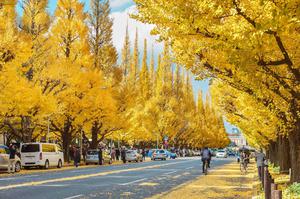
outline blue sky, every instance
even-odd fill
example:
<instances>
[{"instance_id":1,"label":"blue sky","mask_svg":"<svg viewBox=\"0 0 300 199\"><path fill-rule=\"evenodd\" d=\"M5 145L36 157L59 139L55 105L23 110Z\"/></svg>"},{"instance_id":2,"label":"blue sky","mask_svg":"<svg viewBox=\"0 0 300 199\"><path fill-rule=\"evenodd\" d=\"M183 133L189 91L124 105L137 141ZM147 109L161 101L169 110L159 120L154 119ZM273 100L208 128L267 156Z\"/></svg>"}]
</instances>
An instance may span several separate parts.
<instances>
[{"instance_id":1,"label":"blue sky","mask_svg":"<svg viewBox=\"0 0 300 199\"><path fill-rule=\"evenodd\" d=\"M145 37L148 41L148 52L151 52L151 46L154 45L154 54L156 58L160 52L161 53L163 48L162 44L156 41L157 37L150 35L150 31L153 26L148 24L144 24L129 18L128 13L131 13L135 11L135 3L131 0L110 0L111 8L111 16L114 20L113 33L113 42L120 54L123 44L126 27L127 22L128 23L129 31L129 36L131 41L134 41L135 33L136 29L138 29L139 39L139 44L140 57L142 57L143 48L142 44ZM204 93L203 97L205 98L205 94L209 91L209 80L199 81L193 80L193 85L195 98L200 88ZM48 10L51 15L54 13L57 4L57 0L49 0ZM79 0L85 4L85 11L89 11L89 4L90 0ZM225 127L228 132L230 132L234 126L230 125L229 123L225 121ZM17 8L18 13L22 14L20 4Z\"/></svg>"}]
</instances>

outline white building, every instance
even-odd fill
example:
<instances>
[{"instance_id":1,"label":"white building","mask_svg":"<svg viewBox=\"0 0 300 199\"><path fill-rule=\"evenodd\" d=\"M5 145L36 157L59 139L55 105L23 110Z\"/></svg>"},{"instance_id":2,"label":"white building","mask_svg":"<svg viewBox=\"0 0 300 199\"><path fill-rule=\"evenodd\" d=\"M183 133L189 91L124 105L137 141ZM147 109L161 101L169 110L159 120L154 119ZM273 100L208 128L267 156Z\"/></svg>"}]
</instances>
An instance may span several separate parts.
<instances>
[{"instance_id":1,"label":"white building","mask_svg":"<svg viewBox=\"0 0 300 199\"><path fill-rule=\"evenodd\" d=\"M232 143L236 143L234 144L237 145L239 147L246 146L247 144L247 142L244 136L243 135L238 129L234 128L233 129L232 133L228 133L228 136Z\"/></svg>"}]
</instances>

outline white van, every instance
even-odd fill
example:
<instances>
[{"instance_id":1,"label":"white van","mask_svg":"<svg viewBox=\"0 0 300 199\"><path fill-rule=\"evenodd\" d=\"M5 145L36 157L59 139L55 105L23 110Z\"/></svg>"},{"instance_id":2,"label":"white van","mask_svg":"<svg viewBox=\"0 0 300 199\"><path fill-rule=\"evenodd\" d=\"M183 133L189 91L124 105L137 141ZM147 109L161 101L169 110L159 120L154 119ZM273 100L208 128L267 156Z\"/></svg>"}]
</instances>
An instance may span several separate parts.
<instances>
[{"instance_id":1,"label":"white van","mask_svg":"<svg viewBox=\"0 0 300 199\"><path fill-rule=\"evenodd\" d=\"M21 156L21 164L24 168L37 166L40 167L47 169L51 166L55 166L59 168L63 166L64 162L63 153L59 146L55 144L51 143L23 143L20 148L21 148L20 152Z\"/></svg>"}]
</instances>

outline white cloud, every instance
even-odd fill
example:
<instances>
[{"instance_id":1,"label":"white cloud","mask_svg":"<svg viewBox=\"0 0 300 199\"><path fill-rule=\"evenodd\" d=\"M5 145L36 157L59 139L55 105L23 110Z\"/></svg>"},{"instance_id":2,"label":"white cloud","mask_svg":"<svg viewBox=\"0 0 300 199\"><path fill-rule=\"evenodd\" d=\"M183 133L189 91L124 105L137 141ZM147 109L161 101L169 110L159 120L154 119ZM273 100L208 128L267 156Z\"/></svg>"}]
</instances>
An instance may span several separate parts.
<instances>
[{"instance_id":1,"label":"white cloud","mask_svg":"<svg viewBox=\"0 0 300 199\"><path fill-rule=\"evenodd\" d=\"M144 37L145 38L147 39L148 50L148 53L152 52L151 51L152 45L153 43L155 56L156 55L162 51L163 45L155 40L158 38L155 36L150 35L150 32L154 26L149 24L145 24L135 20L129 17L129 13L132 13L136 11L136 7L135 6L131 6L122 12L113 12L110 16L114 19L113 32L113 42L119 53L121 52L124 42L125 35L126 31L126 26L128 22L128 24L130 41L131 41L131 45L133 48L133 45L135 37L136 27L138 30L138 32L139 50L141 56L143 52Z\"/></svg>"},{"instance_id":2,"label":"white cloud","mask_svg":"<svg viewBox=\"0 0 300 199\"><path fill-rule=\"evenodd\" d=\"M111 0L110 3L111 8L119 8L123 6L127 6L125 5L132 3L132 0Z\"/></svg>"}]
</instances>

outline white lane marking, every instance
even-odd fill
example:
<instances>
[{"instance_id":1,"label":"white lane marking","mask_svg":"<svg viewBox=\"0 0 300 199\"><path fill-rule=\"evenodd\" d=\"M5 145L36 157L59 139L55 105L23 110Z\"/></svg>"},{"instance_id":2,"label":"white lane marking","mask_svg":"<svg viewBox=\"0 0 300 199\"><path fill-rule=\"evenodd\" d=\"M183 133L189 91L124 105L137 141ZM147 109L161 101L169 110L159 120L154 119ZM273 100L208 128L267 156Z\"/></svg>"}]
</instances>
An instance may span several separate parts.
<instances>
[{"instance_id":1,"label":"white lane marking","mask_svg":"<svg viewBox=\"0 0 300 199\"><path fill-rule=\"evenodd\" d=\"M0 179L0 181L10 180L13 179L17 179L15 178L2 178L4 179Z\"/></svg>"},{"instance_id":2,"label":"white lane marking","mask_svg":"<svg viewBox=\"0 0 300 199\"><path fill-rule=\"evenodd\" d=\"M69 186L66 184L51 184L47 185L45 184L43 185L36 185L38 186L51 187L60 187Z\"/></svg>"},{"instance_id":3,"label":"white lane marking","mask_svg":"<svg viewBox=\"0 0 300 199\"><path fill-rule=\"evenodd\" d=\"M77 195L65 198L63 199L72 199L84 196L81 194L79 195Z\"/></svg>"},{"instance_id":4,"label":"white lane marking","mask_svg":"<svg viewBox=\"0 0 300 199\"><path fill-rule=\"evenodd\" d=\"M27 178L28 177L36 177L41 175L31 175L27 176L23 176Z\"/></svg>"},{"instance_id":5,"label":"white lane marking","mask_svg":"<svg viewBox=\"0 0 300 199\"><path fill-rule=\"evenodd\" d=\"M129 182L120 184L118 185L127 185L131 184L142 181L146 180L148 178L145 178L141 179Z\"/></svg>"},{"instance_id":6,"label":"white lane marking","mask_svg":"<svg viewBox=\"0 0 300 199\"><path fill-rule=\"evenodd\" d=\"M167 175L177 172L178 171L170 171L172 172L164 173Z\"/></svg>"},{"instance_id":7,"label":"white lane marking","mask_svg":"<svg viewBox=\"0 0 300 199\"><path fill-rule=\"evenodd\" d=\"M72 173L76 173L85 171L89 171L87 170L76 170L74 171L69 171Z\"/></svg>"},{"instance_id":8,"label":"white lane marking","mask_svg":"<svg viewBox=\"0 0 300 199\"><path fill-rule=\"evenodd\" d=\"M195 167L189 167L187 168L184 169L186 170L194 168Z\"/></svg>"}]
</instances>

